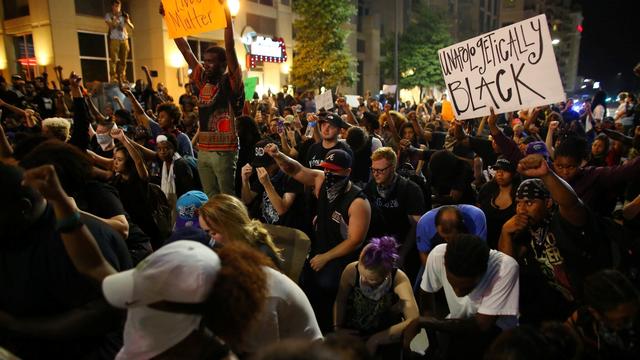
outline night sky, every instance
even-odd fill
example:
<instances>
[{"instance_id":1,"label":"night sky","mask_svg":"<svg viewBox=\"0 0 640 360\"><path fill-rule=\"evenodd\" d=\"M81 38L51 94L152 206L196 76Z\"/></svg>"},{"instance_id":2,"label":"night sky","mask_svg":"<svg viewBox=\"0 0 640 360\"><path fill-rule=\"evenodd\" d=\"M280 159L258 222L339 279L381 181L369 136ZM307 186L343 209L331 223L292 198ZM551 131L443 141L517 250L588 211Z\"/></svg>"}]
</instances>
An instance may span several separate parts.
<instances>
[{"instance_id":1,"label":"night sky","mask_svg":"<svg viewBox=\"0 0 640 360\"><path fill-rule=\"evenodd\" d=\"M633 74L632 69L640 60L640 0L574 0L582 5L583 21L579 66L578 74L599 81L610 96L616 96L618 91L629 90L636 92L640 89L640 79Z\"/></svg>"}]
</instances>

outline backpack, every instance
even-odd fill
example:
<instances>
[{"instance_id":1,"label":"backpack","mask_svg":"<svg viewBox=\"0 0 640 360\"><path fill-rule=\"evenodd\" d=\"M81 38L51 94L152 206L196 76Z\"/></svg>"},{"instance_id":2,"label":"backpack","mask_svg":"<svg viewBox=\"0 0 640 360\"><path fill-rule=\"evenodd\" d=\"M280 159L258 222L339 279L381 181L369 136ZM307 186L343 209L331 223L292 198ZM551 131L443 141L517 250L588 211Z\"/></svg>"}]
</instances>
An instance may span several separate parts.
<instances>
[{"instance_id":1,"label":"backpack","mask_svg":"<svg viewBox=\"0 0 640 360\"><path fill-rule=\"evenodd\" d=\"M165 195L160 186L149 182L148 192L149 206L151 210L151 215L155 224L159 231L160 239L160 244L172 234L172 209Z\"/></svg>"}]
</instances>

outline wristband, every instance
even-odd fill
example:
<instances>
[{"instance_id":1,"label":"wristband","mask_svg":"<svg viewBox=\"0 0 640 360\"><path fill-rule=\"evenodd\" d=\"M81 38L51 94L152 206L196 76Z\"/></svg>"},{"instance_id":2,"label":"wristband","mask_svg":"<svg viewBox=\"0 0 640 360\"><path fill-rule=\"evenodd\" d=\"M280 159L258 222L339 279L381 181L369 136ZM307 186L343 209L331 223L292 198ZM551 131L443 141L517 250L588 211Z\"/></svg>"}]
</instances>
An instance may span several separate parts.
<instances>
[{"instance_id":1,"label":"wristband","mask_svg":"<svg viewBox=\"0 0 640 360\"><path fill-rule=\"evenodd\" d=\"M66 217L62 219L57 219L55 227L56 231L62 233L68 233L73 231L79 228L84 225L80 218L80 213L77 211Z\"/></svg>"}]
</instances>

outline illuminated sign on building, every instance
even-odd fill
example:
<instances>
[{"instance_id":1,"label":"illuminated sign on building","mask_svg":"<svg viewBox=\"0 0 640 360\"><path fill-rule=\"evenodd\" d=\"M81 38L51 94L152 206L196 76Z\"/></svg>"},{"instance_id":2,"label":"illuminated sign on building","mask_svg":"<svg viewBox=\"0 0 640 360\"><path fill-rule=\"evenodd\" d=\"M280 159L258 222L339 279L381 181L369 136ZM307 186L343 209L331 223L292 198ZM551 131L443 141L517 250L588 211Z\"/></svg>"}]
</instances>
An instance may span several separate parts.
<instances>
[{"instance_id":1,"label":"illuminated sign on building","mask_svg":"<svg viewBox=\"0 0 640 360\"><path fill-rule=\"evenodd\" d=\"M277 63L282 63L287 61L286 47L283 39L281 38L274 39L257 36L256 39L249 44L249 51L247 55L248 67L251 68L255 68L257 61Z\"/></svg>"}]
</instances>

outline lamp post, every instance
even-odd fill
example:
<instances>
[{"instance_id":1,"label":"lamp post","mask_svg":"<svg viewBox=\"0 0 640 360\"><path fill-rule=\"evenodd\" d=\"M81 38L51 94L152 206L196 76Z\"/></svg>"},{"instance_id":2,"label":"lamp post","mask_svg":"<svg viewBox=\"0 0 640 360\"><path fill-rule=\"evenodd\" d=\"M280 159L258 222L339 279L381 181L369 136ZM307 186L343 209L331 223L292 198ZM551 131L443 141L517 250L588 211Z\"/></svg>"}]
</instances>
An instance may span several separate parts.
<instances>
[{"instance_id":1,"label":"lamp post","mask_svg":"<svg viewBox=\"0 0 640 360\"><path fill-rule=\"evenodd\" d=\"M394 47L394 76L396 88L395 89L395 102L394 106L395 110L399 111L399 94L400 90L399 83L399 66L398 55L399 49L398 51L399 43L399 23L400 9L399 11L400 5L400 0L395 0L395 31L394 38L395 36Z\"/></svg>"}]
</instances>

